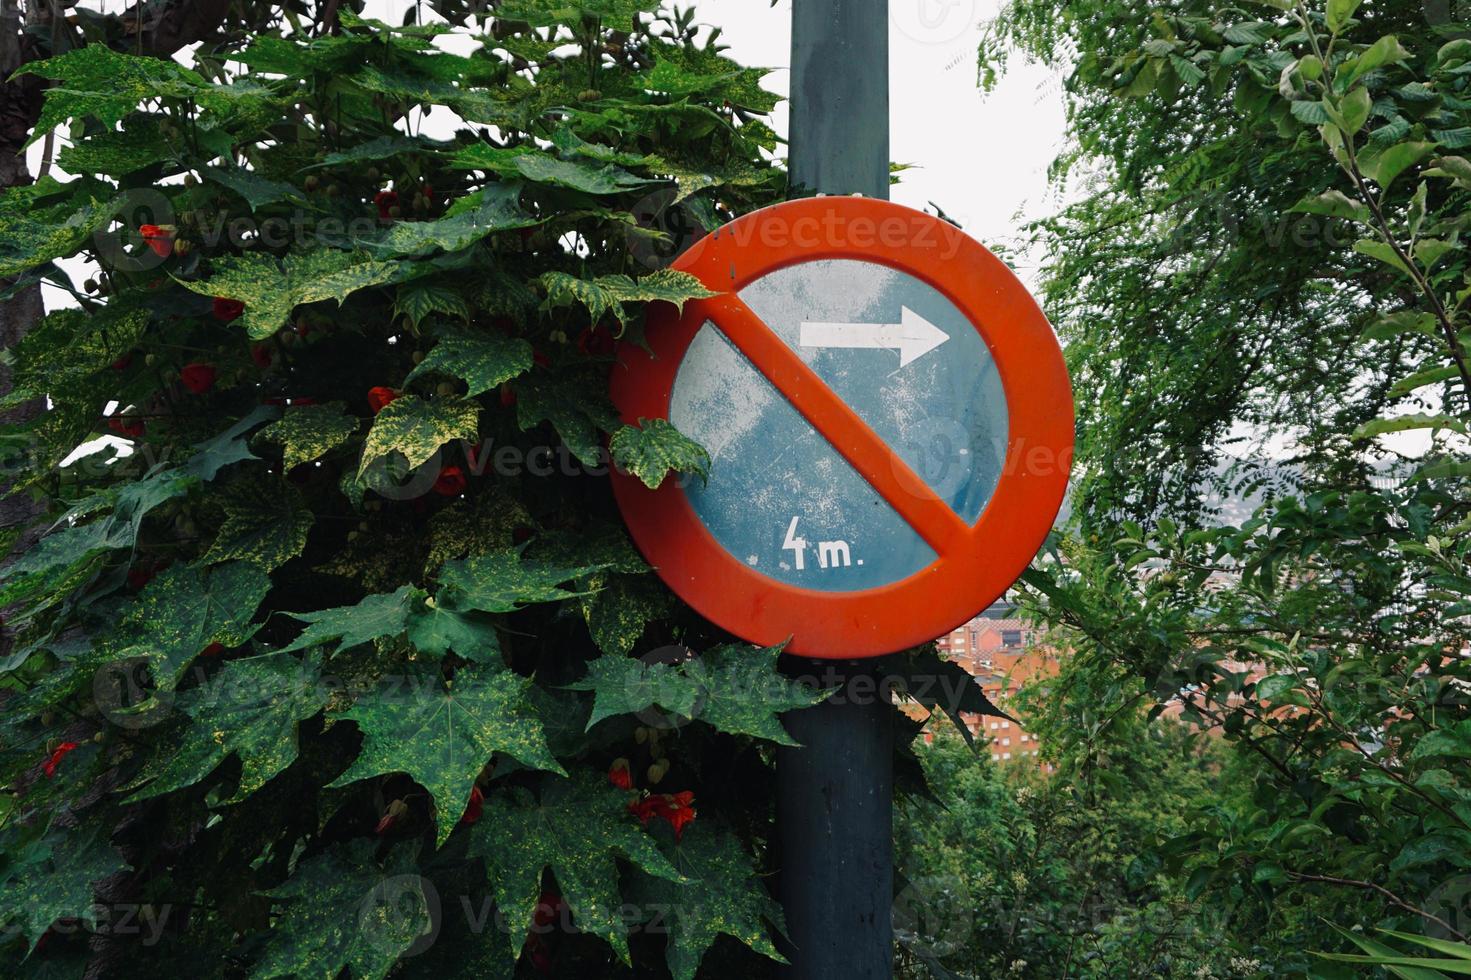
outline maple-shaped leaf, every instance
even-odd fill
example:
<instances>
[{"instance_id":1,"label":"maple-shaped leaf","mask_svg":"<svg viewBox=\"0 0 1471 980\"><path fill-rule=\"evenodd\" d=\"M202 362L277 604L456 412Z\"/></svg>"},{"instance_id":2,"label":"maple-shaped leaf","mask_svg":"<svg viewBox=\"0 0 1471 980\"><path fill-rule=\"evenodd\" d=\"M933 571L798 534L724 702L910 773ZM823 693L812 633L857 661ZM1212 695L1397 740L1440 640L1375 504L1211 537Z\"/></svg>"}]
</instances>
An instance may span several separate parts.
<instances>
[{"instance_id":1,"label":"maple-shaped leaf","mask_svg":"<svg viewBox=\"0 0 1471 980\"><path fill-rule=\"evenodd\" d=\"M425 788L435 801L439 844L443 842L456 825L468 801L476 777L497 751L531 768L563 772L547 748L541 722L526 696L532 681L508 670L482 669L460 670L452 684L446 684L436 672L408 676L404 682L365 696L336 717L354 722L364 735L361 751L353 764L333 785L341 785L385 774L405 773Z\"/></svg>"},{"instance_id":2,"label":"maple-shaped leaf","mask_svg":"<svg viewBox=\"0 0 1471 980\"><path fill-rule=\"evenodd\" d=\"M558 384L533 376L515 382L512 386L517 396L517 417L519 428L529 430L544 421L551 423L564 443L574 456L586 466L597 467L604 463L600 432L613 432L620 426L619 419L605 393L605 384L594 385L576 377L558 379Z\"/></svg>"},{"instance_id":3,"label":"maple-shaped leaf","mask_svg":"<svg viewBox=\"0 0 1471 980\"><path fill-rule=\"evenodd\" d=\"M455 158L455 166L466 169L486 170L512 180L523 179L532 183L565 188L593 195L614 195L645 188L660 181L637 176L610 163L598 165L576 160L561 159L555 154L532 147L500 148L481 143L469 146L460 151Z\"/></svg>"},{"instance_id":4,"label":"maple-shaped leaf","mask_svg":"<svg viewBox=\"0 0 1471 980\"><path fill-rule=\"evenodd\" d=\"M361 420L345 413L342 403L327 405L306 405L290 408L281 419L260 430L256 438L283 446L283 466L287 470L318 459L346 441L357 431Z\"/></svg>"},{"instance_id":5,"label":"maple-shaped leaf","mask_svg":"<svg viewBox=\"0 0 1471 980\"><path fill-rule=\"evenodd\" d=\"M783 677L777 666L782 647L761 648L740 644L729 644L711 650L685 663L684 670L702 684L704 691L696 718L723 732L748 735L785 745L797 745L778 720L781 713L815 705L827 699L834 691L819 691Z\"/></svg>"},{"instance_id":6,"label":"maple-shaped leaf","mask_svg":"<svg viewBox=\"0 0 1471 980\"><path fill-rule=\"evenodd\" d=\"M313 612L298 613L288 612L284 615L310 624L292 644L282 648L281 653L318 647L330 647L329 654L370 642L381 637L394 637L406 632L411 611L424 595L423 591L405 584L393 593L369 595L356 604Z\"/></svg>"},{"instance_id":7,"label":"maple-shaped leaf","mask_svg":"<svg viewBox=\"0 0 1471 980\"><path fill-rule=\"evenodd\" d=\"M90 134L85 141L75 143L62 149L57 160L59 167L69 174L94 174L121 177L172 158L175 152L161 130L162 116L134 116L128 120L125 130L111 130Z\"/></svg>"},{"instance_id":8,"label":"maple-shaped leaf","mask_svg":"<svg viewBox=\"0 0 1471 980\"><path fill-rule=\"evenodd\" d=\"M595 692L595 703L589 726L617 714L638 714L657 706L685 718L701 721L725 733L752 736L785 745L795 745L778 718L786 711L812 706L826 699L832 691L817 691L784 677L776 668L782 647L762 648L733 644L675 663L650 663L622 656L605 655L589 663L587 676L569 688Z\"/></svg>"},{"instance_id":9,"label":"maple-shaped leaf","mask_svg":"<svg viewBox=\"0 0 1471 980\"><path fill-rule=\"evenodd\" d=\"M88 813L75 828L54 823L42 838L8 854L4 870L0 870L0 926L8 937L18 931L26 937L28 947L33 946L59 918L76 918L90 925L97 924L98 905L94 883L127 867L122 857L110 844L111 830L118 820L115 812Z\"/></svg>"},{"instance_id":10,"label":"maple-shaped leaf","mask_svg":"<svg viewBox=\"0 0 1471 980\"><path fill-rule=\"evenodd\" d=\"M486 664L497 665L502 663L499 639L489 616L475 611L463 611L447 607L431 597L411 611L408 622L407 637L418 651L442 656L451 651L468 660Z\"/></svg>"},{"instance_id":11,"label":"maple-shaped leaf","mask_svg":"<svg viewBox=\"0 0 1471 980\"><path fill-rule=\"evenodd\" d=\"M411 468L424 464L445 444L458 439L474 441L478 433L479 406L473 401L455 398L437 398L431 401L425 401L413 395L402 395L378 412L364 445L359 475L366 471L372 462L393 452L401 453Z\"/></svg>"},{"instance_id":12,"label":"maple-shaped leaf","mask_svg":"<svg viewBox=\"0 0 1471 980\"><path fill-rule=\"evenodd\" d=\"M579 929L604 938L628 963L627 926L622 916L617 858L625 859L649 874L677 882L682 879L628 809L629 795L609 785L603 773L580 770L568 779L543 779L537 795L522 787L494 791L487 801L485 815L471 829L471 853L483 856L513 949L519 950L531 927L542 890L542 873L549 867Z\"/></svg>"},{"instance_id":13,"label":"maple-shaped leaf","mask_svg":"<svg viewBox=\"0 0 1471 980\"><path fill-rule=\"evenodd\" d=\"M598 575L588 579L588 587L597 590L579 601L591 637L603 653L624 656L633 651L649 623L669 613L673 607L672 595L662 583L651 576L613 575Z\"/></svg>"},{"instance_id":14,"label":"maple-shaped leaf","mask_svg":"<svg viewBox=\"0 0 1471 980\"><path fill-rule=\"evenodd\" d=\"M180 282L187 288L203 295L237 300L246 306L238 321L253 340L269 338L285 324L296 306L327 300L342 301L357 290L394 281L400 274L399 265L340 250L319 248L312 251L293 253L280 262L268 254L251 252L214 259L210 279Z\"/></svg>"},{"instance_id":15,"label":"maple-shaped leaf","mask_svg":"<svg viewBox=\"0 0 1471 980\"><path fill-rule=\"evenodd\" d=\"M650 662L619 655L605 655L588 663L588 673L582 680L566 686L571 690L595 692L593 710L587 724L588 730L605 718L622 714L640 714L656 706L686 719L693 717L704 693L700 681L688 676L672 663Z\"/></svg>"},{"instance_id":16,"label":"maple-shaped leaf","mask_svg":"<svg viewBox=\"0 0 1471 980\"><path fill-rule=\"evenodd\" d=\"M626 302L668 302L681 309L687 300L713 297L719 294L706 288L698 278L689 273L672 269L661 269L636 281L622 274L605 275L592 280L585 280L560 272L545 272L538 280L548 295L543 306L548 309L575 304L583 305L594 323L606 313L611 313L621 324L627 321L627 315L622 304Z\"/></svg>"},{"instance_id":17,"label":"maple-shaped leaf","mask_svg":"<svg viewBox=\"0 0 1471 980\"><path fill-rule=\"evenodd\" d=\"M334 978L349 968L353 980L383 980L404 952L432 935L433 921L423 888L407 846L394 849L383 866L374 860L375 842L358 838L303 860L285 884L267 893L280 909L267 934L266 946L249 974L256 980L272 980L279 977Z\"/></svg>"},{"instance_id":18,"label":"maple-shaped leaf","mask_svg":"<svg viewBox=\"0 0 1471 980\"><path fill-rule=\"evenodd\" d=\"M405 379L406 384L422 376L433 374L458 378L467 383L466 398L479 395L530 370L533 363L533 349L525 339L510 337L497 331L477 331L462 327L441 330L439 341Z\"/></svg>"},{"instance_id":19,"label":"maple-shaped leaf","mask_svg":"<svg viewBox=\"0 0 1471 980\"><path fill-rule=\"evenodd\" d=\"M913 700L930 711L940 710L952 721L967 743L974 746L975 738L965 720L966 715L992 716L1017 721L991 702L973 676L955 661L943 660L932 646L915 653L895 656L884 660L883 675L893 680L898 693Z\"/></svg>"},{"instance_id":20,"label":"maple-shaped leaf","mask_svg":"<svg viewBox=\"0 0 1471 980\"><path fill-rule=\"evenodd\" d=\"M656 823L651 829L663 852L685 881L636 874L629 899L638 908L661 910L667 934L666 959L673 980L693 980L704 955L722 933L741 942L754 951L780 963L787 962L776 949L765 925L769 923L785 932L784 912L763 885L752 858L732 831L700 819L676 838L671 828Z\"/></svg>"},{"instance_id":21,"label":"maple-shaped leaf","mask_svg":"<svg viewBox=\"0 0 1471 980\"><path fill-rule=\"evenodd\" d=\"M395 314L405 316L416 331L429 315L438 314L465 322L471 319L470 306L459 292L447 286L419 283L400 286L393 310Z\"/></svg>"},{"instance_id":22,"label":"maple-shaped leaf","mask_svg":"<svg viewBox=\"0 0 1471 980\"><path fill-rule=\"evenodd\" d=\"M27 145L36 141L68 120L94 115L108 130L138 107L139 103L164 95L188 96L209 86L199 74L172 60L122 54L103 44L85 44L63 54L25 66L18 74L34 74L57 83L48 90L44 108Z\"/></svg>"},{"instance_id":23,"label":"maple-shaped leaf","mask_svg":"<svg viewBox=\"0 0 1471 980\"><path fill-rule=\"evenodd\" d=\"M289 766L298 756L297 725L326 706L330 689L319 681L315 666L282 653L227 662L211 679L177 696L175 706L189 719L186 727L162 746L131 785L143 787L129 799L151 798L201 782L232 754L239 759L241 771L237 790L228 802L245 798Z\"/></svg>"},{"instance_id":24,"label":"maple-shaped leaf","mask_svg":"<svg viewBox=\"0 0 1471 980\"><path fill-rule=\"evenodd\" d=\"M157 575L123 612L123 617L113 634L116 642L128 644L127 654L147 658L155 681L163 690L172 690L195 658L214 643L233 648L243 645L260 627L251 621L272 584L264 569L248 562L232 562L210 569L175 564Z\"/></svg>"},{"instance_id":25,"label":"maple-shaped leaf","mask_svg":"<svg viewBox=\"0 0 1471 980\"><path fill-rule=\"evenodd\" d=\"M649 489L657 489L670 472L691 473L706 481L712 459L702 446L682 434L667 419L639 419L639 426L624 426L611 438L610 447L614 465L640 479Z\"/></svg>"},{"instance_id":26,"label":"maple-shaped leaf","mask_svg":"<svg viewBox=\"0 0 1471 980\"><path fill-rule=\"evenodd\" d=\"M560 585L598 570L601 566L577 566L524 558L519 550L508 549L445 564L439 571L437 601L453 609L507 614L527 604L560 601L581 594L563 589Z\"/></svg>"},{"instance_id":27,"label":"maple-shaped leaf","mask_svg":"<svg viewBox=\"0 0 1471 980\"><path fill-rule=\"evenodd\" d=\"M299 492L280 479L259 477L229 487L223 495L222 508L225 518L201 563L207 565L234 560L248 561L270 571L302 553L315 520L314 512L304 504Z\"/></svg>"},{"instance_id":28,"label":"maple-shaped leaf","mask_svg":"<svg viewBox=\"0 0 1471 980\"><path fill-rule=\"evenodd\" d=\"M358 240L355 244L368 254L381 259L421 256L436 250L454 252L465 249L494 232L533 227L546 220L530 214L519 205L522 186L519 182L497 182L489 185L478 194L460 199L443 218L427 221L398 221L372 238Z\"/></svg>"}]
</instances>

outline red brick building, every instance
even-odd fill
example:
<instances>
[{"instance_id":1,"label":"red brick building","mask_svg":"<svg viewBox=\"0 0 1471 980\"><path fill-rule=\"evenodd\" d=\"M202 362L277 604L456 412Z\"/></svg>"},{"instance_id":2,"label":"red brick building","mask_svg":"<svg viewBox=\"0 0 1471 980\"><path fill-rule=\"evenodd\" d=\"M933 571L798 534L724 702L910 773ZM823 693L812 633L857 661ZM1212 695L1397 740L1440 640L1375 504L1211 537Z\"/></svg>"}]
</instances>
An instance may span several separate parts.
<instances>
[{"instance_id":1,"label":"red brick building","mask_svg":"<svg viewBox=\"0 0 1471 980\"><path fill-rule=\"evenodd\" d=\"M1051 650L1038 644L1034 631L1027 622L1017 617L1013 606L999 601L971 621L936 641L941 654L958 663L976 679L991 702L1003 710L1008 710L1008 702L1023 685L1037 677L1056 675L1058 662ZM1051 767L1040 761L1040 739L1017 723L1000 718L965 714L963 720L977 738L985 738L992 760L1003 764L1030 760L1050 771Z\"/></svg>"}]
</instances>

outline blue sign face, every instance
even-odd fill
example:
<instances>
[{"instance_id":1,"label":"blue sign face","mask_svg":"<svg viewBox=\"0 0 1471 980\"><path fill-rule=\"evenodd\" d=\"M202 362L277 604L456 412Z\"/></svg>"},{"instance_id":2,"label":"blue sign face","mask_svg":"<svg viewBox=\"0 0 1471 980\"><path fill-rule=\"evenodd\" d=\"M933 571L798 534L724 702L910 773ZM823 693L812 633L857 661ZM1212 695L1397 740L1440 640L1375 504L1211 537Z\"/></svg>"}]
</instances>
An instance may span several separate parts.
<instances>
[{"instance_id":1,"label":"blue sign face","mask_svg":"<svg viewBox=\"0 0 1471 980\"><path fill-rule=\"evenodd\" d=\"M999 483L1008 440L1007 403L994 360L975 327L947 298L923 281L884 265L841 258L800 263L766 275L741 290L739 296L963 521L974 526ZM712 454L709 483L692 483L684 489L694 510L722 547L753 570L787 585L827 592L853 592L906 580L935 561L936 553L712 323L704 323L676 373L669 421Z\"/></svg>"}]
</instances>

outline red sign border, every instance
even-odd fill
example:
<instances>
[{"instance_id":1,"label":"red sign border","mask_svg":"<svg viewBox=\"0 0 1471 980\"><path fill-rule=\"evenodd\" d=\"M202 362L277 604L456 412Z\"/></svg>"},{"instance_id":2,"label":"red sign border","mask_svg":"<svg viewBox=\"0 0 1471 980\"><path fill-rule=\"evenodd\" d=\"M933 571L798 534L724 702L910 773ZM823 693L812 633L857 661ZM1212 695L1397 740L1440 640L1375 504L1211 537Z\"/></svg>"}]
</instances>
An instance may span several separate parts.
<instances>
[{"instance_id":1,"label":"red sign border","mask_svg":"<svg viewBox=\"0 0 1471 980\"><path fill-rule=\"evenodd\" d=\"M672 264L723 295L686 304L682 315L665 303L650 307L644 348L621 342L609 389L624 422L668 417L675 374L699 328L710 319L785 393L794 386L813 395L793 403L892 505L893 493L908 494L901 516L935 547L938 560L902 582L868 590L834 593L795 587L769 578L728 553L699 519L676 478L651 491L634 476L612 470L613 491L637 547L671 589L706 618L741 638L764 646L788 641L787 652L818 659L857 659L886 655L930 641L967 621L1007 591L1044 543L1065 495L1074 447L1072 391L1056 335L1024 285L993 253L945 221L891 202L854 197L817 197L788 202L748 214L704 238ZM995 359L1008 404L1009 432L1003 474L994 493L974 526L964 524L829 388L807 389L817 376L733 295L753 280L792 264L835 258L870 260L912 275L946 296L972 323ZM875 443L886 457L873 459Z\"/></svg>"}]
</instances>

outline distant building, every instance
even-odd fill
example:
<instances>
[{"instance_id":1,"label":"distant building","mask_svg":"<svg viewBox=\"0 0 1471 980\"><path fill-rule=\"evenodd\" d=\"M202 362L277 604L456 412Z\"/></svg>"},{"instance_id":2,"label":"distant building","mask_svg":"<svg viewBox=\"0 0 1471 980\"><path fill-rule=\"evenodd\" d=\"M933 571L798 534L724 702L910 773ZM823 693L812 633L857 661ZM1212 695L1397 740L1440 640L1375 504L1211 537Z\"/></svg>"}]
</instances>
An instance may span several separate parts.
<instances>
[{"instance_id":1,"label":"distant building","mask_svg":"<svg viewBox=\"0 0 1471 980\"><path fill-rule=\"evenodd\" d=\"M1054 652L1037 643L1034 629L1024 620L1015 615L1015 607L1005 602L997 602L973 619L936 641L941 655L957 663L975 678L989 700L1000 709L1009 713L1008 703L1022 686L1035 678L1055 676L1058 664ZM1040 739L1017 723L998 717L963 714L962 719L975 737L986 740L992 759L1001 764L1031 761L1050 773L1052 766L1040 760Z\"/></svg>"}]
</instances>

